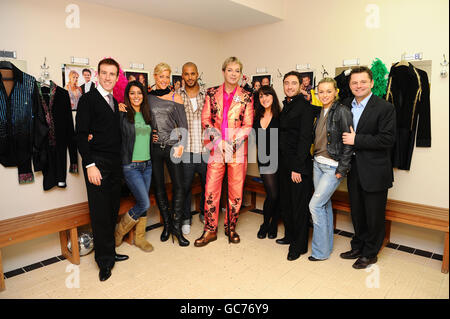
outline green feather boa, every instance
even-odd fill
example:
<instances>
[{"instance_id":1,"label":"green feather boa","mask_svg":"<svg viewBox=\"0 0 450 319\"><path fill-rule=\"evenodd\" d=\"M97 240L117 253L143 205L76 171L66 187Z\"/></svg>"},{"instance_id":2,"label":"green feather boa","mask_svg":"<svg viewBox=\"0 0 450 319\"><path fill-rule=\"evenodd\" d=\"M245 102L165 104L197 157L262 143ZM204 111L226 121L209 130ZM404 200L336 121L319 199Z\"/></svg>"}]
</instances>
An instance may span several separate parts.
<instances>
[{"instance_id":1,"label":"green feather boa","mask_svg":"<svg viewBox=\"0 0 450 319\"><path fill-rule=\"evenodd\" d=\"M374 86L372 90L372 93L377 96L381 97L385 96L386 92L387 85L388 79L388 73L389 73L385 65L380 59L376 58L373 62L371 66L371 70L373 74Z\"/></svg>"}]
</instances>

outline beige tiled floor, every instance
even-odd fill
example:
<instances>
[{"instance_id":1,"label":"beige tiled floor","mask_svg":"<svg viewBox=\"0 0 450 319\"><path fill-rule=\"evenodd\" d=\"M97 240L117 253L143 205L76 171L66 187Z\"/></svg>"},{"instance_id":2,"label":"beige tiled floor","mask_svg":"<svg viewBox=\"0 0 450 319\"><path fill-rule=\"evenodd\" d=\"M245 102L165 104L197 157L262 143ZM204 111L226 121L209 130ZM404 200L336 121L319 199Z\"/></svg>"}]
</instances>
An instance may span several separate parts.
<instances>
[{"instance_id":1,"label":"beige tiled floor","mask_svg":"<svg viewBox=\"0 0 450 319\"><path fill-rule=\"evenodd\" d=\"M98 269L95 263L93 253L82 257L79 268L75 268L67 261L59 262L6 280L6 290L0 293L0 299L13 298L192 298L292 298L296 299L309 298L449 298L449 275L440 272L442 262L386 248L380 253L378 263L367 270L355 270L351 266L354 261L340 259L339 253L349 249L349 238L335 235L334 250L329 260L322 262L311 262L307 260L308 254L301 256L297 261L286 261L288 247L275 244L274 240L264 239L257 239L256 234L263 216L249 212L241 215L237 230L241 237L241 243L237 245L229 244L220 225L218 240L202 248L193 247L193 241L202 234L202 225L195 215L191 234L186 236L192 243L187 247L180 247L170 241L163 243L159 241L161 228L147 232L147 239L156 247L152 253L145 253L125 243L116 250L120 253L129 254L130 260L116 264L111 278L105 282L98 281ZM79 270L79 288L76 287L76 274ZM280 224L279 235L284 233Z\"/></svg>"}]
</instances>

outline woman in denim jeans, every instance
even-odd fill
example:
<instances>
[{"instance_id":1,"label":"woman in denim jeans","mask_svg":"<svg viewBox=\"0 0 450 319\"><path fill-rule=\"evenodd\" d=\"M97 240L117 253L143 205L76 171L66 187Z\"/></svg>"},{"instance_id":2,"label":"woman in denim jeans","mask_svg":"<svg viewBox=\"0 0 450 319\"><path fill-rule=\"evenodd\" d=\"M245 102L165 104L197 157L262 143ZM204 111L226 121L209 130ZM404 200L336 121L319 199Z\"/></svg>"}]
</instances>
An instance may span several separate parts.
<instances>
[{"instance_id":1,"label":"woman in denim jeans","mask_svg":"<svg viewBox=\"0 0 450 319\"><path fill-rule=\"evenodd\" d=\"M129 82L125 90L124 100L125 104L121 104L121 109L120 124L122 135L122 145L121 154L123 173L127 184L129 188L136 200L136 204L127 213L123 215L115 232L115 242L117 247L121 244L124 236L136 225L136 232L135 245L147 252L154 250L152 245L145 240L145 235L147 223L146 211L150 208L149 194L152 172L152 165L150 159L151 128L150 124L151 116L147 97L146 90L140 82L136 81Z\"/></svg>"},{"instance_id":2,"label":"woman in denim jeans","mask_svg":"<svg viewBox=\"0 0 450 319\"><path fill-rule=\"evenodd\" d=\"M314 134L314 154L313 173L314 193L309 204L314 226L312 242L312 254L308 259L311 261L316 261L328 259L332 251L334 231L333 222L333 215L331 197L341 182L342 178L346 176L350 169L350 162L353 150L351 145L343 145L342 138L343 132L350 132L350 127L352 124L352 114L349 108L336 101L337 93L337 85L335 80L331 78L323 78L318 85L318 95L319 99L323 105L320 115L315 124L313 132Z\"/></svg>"}]
</instances>

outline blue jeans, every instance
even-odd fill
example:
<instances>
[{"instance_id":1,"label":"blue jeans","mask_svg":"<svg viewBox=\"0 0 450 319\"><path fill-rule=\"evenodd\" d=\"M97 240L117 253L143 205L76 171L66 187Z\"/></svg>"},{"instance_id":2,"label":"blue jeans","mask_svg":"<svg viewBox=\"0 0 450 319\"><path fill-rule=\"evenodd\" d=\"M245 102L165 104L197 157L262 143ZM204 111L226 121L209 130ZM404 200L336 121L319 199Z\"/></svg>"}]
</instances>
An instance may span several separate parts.
<instances>
[{"instance_id":1,"label":"blue jeans","mask_svg":"<svg viewBox=\"0 0 450 319\"><path fill-rule=\"evenodd\" d=\"M135 220L146 215L147 211L150 207L149 194L149 190L151 181L152 171L152 165L150 160L142 162L132 162L126 165L122 165L124 177L129 188L136 200L136 204L129 211L129 215Z\"/></svg>"},{"instance_id":2,"label":"blue jeans","mask_svg":"<svg viewBox=\"0 0 450 319\"><path fill-rule=\"evenodd\" d=\"M319 163L314 160L313 179L315 190L310 202L309 206L314 226L312 242L312 256L317 259L328 259L332 251L334 234L333 219L333 214L331 197L339 185L342 179L337 179L335 175L336 167Z\"/></svg>"}]
</instances>

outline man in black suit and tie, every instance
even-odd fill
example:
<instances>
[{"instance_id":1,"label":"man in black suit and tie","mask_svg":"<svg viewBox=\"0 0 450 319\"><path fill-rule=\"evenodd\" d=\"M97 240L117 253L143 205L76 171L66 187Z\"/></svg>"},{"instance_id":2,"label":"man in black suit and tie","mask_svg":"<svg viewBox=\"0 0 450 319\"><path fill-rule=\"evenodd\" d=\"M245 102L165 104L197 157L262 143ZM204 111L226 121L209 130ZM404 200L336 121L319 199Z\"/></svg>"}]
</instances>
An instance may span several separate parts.
<instances>
[{"instance_id":1,"label":"man in black suit and tie","mask_svg":"<svg viewBox=\"0 0 450 319\"><path fill-rule=\"evenodd\" d=\"M351 208L351 215L355 233L351 241L351 250L340 255L343 259L357 259L353 265L354 269L364 269L377 262L377 255L382 245L385 234L385 212L388 190L392 186L393 178L393 173L390 155L390 151L394 144L395 138L395 110L393 105L372 94L371 90L374 84L371 70L366 67L359 67L351 70L349 86L355 97L343 102L352 108L354 125L350 133L343 133L343 144L354 145L354 152L351 163L351 169L347 179L347 184Z\"/></svg>"},{"instance_id":2,"label":"man in black suit and tie","mask_svg":"<svg viewBox=\"0 0 450 319\"><path fill-rule=\"evenodd\" d=\"M120 160L121 140L118 105L112 93L119 76L119 65L115 60L108 58L99 62L98 69L99 85L80 97L76 118L76 131L78 148L82 158L84 175L86 184L92 229L94 238L95 259L100 269L100 281L106 281L111 275L111 271L116 261L127 260L128 256L116 254L114 234L120 203L121 179L121 164Z\"/></svg>"}]
</instances>

